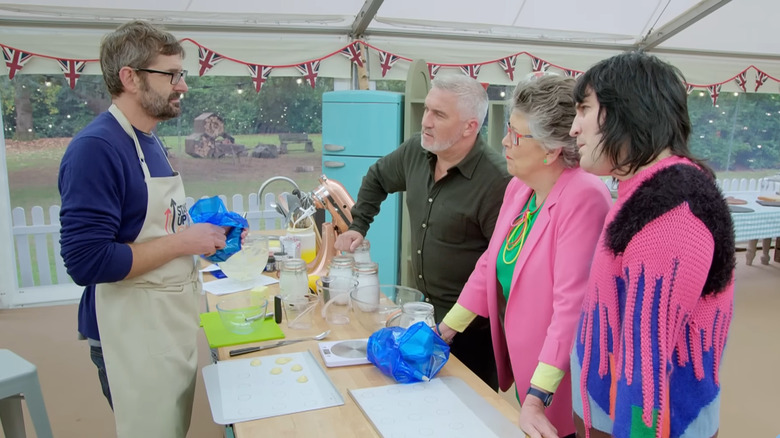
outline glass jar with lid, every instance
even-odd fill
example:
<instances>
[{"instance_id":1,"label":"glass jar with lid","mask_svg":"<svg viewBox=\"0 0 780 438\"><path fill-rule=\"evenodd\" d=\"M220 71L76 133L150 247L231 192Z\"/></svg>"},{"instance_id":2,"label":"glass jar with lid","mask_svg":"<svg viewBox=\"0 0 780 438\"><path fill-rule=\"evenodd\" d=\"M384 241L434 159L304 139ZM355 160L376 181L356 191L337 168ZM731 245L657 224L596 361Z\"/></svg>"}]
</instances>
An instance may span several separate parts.
<instances>
[{"instance_id":1,"label":"glass jar with lid","mask_svg":"<svg viewBox=\"0 0 780 438\"><path fill-rule=\"evenodd\" d=\"M353 278L353 267L354 261L351 256L339 255L334 257L329 264L328 276L331 280L331 285L335 287L345 287Z\"/></svg>"},{"instance_id":2,"label":"glass jar with lid","mask_svg":"<svg viewBox=\"0 0 780 438\"><path fill-rule=\"evenodd\" d=\"M302 259L298 258L290 258L282 262L280 269L280 294L283 299L298 298L304 298L308 293L308 279L306 262Z\"/></svg>"},{"instance_id":3,"label":"glass jar with lid","mask_svg":"<svg viewBox=\"0 0 780 438\"><path fill-rule=\"evenodd\" d=\"M355 250L352 255L355 263L364 263L371 262L370 249L370 243L368 239L364 239L361 243Z\"/></svg>"},{"instance_id":4,"label":"glass jar with lid","mask_svg":"<svg viewBox=\"0 0 780 438\"><path fill-rule=\"evenodd\" d=\"M357 286L356 297L361 303L366 303L369 305L361 305L370 309L370 308L379 304L380 292L378 274L378 264L374 262L367 262L359 263L356 262L353 269L354 277L358 282Z\"/></svg>"}]
</instances>

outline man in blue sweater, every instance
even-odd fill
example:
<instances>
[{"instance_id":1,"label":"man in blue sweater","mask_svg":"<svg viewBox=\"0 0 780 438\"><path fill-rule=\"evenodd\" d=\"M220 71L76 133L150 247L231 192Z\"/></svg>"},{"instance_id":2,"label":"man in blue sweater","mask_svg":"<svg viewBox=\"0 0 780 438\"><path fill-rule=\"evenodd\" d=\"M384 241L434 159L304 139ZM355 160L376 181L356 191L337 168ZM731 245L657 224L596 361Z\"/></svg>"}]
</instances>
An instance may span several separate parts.
<instances>
[{"instance_id":1,"label":"man in blue sweater","mask_svg":"<svg viewBox=\"0 0 780 438\"><path fill-rule=\"evenodd\" d=\"M104 394L114 410L118 437L184 437L189 429L197 367L198 298L200 289L194 255L211 254L225 246L225 231L212 224L189 224L181 175L172 169L159 139L152 133L158 122L176 117L180 112L180 96L188 90L182 65L184 49L173 35L142 21L132 21L105 36L100 47L101 70L114 104L74 137L61 161L59 180L61 199L61 252L70 276L77 284L86 286L79 307L78 332L89 341L92 361L96 364Z\"/></svg>"}]
</instances>

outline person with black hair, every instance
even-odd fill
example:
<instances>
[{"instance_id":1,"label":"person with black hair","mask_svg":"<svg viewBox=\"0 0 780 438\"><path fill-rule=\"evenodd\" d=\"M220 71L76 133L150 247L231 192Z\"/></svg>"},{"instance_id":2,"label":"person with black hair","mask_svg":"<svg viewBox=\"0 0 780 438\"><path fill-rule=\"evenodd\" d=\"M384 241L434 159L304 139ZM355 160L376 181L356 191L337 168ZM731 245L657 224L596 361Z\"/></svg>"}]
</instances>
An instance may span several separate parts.
<instances>
[{"instance_id":1,"label":"person with black hair","mask_svg":"<svg viewBox=\"0 0 780 438\"><path fill-rule=\"evenodd\" d=\"M692 128L688 117L686 88L679 69L645 53L624 53L597 63L579 78L574 92L578 110L570 131L580 149L582 169L600 176L611 176L619 181L618 198L609 213L595 254L577 330L571 363L574 415L579 437L712 437L718 435L720 395L719 370L732 316L735 260L733 223L726 203L715 181L713 172L689 152L688 139Z\"/></svg>"}]
</instances>

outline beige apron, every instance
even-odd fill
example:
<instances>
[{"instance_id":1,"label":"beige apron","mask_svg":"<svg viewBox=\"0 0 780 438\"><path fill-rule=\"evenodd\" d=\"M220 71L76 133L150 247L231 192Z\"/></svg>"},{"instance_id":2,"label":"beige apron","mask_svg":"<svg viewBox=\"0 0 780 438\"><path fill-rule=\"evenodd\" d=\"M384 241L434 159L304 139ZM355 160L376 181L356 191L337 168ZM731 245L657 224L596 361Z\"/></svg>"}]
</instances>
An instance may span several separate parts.
<instances>
[{"instance_id":1,"label":"beige apron","mask_svg":"<svg viewBox=\"0 0 780 438\"><path fill-rule=\"evenodd\" d=\"M98 284L96 288L96 309L98 325L113 403L118 437L170 438L185 437L190 424L197 370L196 338L198 327L198 301L200 286L193 256L183 256L138 277L113 283ZM110 111L134 141L144 174L148 193L147 213L141 230L135 243L141 243L176 232L188 226L184 189L180 175L176 171L172 177L151 178L139 142L129 122L116 106L112 105Z\"/></svg>"}]
</instances>

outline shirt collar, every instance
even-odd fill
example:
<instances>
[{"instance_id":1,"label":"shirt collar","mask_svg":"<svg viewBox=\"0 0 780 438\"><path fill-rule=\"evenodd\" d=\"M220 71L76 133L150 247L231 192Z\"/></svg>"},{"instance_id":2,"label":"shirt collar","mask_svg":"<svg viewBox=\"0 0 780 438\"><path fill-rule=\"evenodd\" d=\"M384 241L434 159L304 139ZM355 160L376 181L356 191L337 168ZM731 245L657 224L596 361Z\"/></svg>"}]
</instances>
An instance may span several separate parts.
<instances>
[{"instance_id":1,"label":"shirt collar","mask_svg":"<svg viewBox=\"0 0 780 438\"><path fill-rule=\"evenodd\" d=\"M468 153L459 163L452 167L452 169L457 169L466 179L471 179L480 160L484 154L485 144L480 134L478 134L474 145ZM426 150L426 155L433 169L437 158L435 154Z\"/></svg>"}]
</instances>

